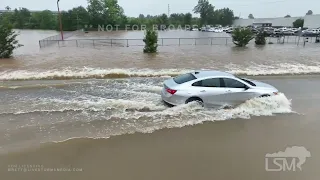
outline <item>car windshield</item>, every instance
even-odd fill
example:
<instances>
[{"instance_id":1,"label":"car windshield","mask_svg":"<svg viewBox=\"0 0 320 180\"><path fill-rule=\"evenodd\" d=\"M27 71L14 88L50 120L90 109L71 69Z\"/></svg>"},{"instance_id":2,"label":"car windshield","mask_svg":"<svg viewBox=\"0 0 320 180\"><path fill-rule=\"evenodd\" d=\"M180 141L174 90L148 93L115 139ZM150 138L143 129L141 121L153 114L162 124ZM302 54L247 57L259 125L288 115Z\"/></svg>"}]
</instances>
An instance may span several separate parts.
<instances>
[{"instance_id":1,"label":"car windshield","mask_svg":"<svg viewBox=\"0 0 320 180\"><path fill-rule=\"evenodd\" d=\"M246 79L240 77L236 77L248 83L253 86L255 86L257 85L247 79Z\"/></svg>"},{"instance_id":2,"label":"car windshield","mask_svg":"<svg viewBox=\"0 0 320 180\"><path fill-rule=\"evenodd\" d=\"M180 75L172 79L178 84L180 84L193 80L197 78L193 75L194 74L189 73L181 75Z\"/></svg>"}]
</instances>

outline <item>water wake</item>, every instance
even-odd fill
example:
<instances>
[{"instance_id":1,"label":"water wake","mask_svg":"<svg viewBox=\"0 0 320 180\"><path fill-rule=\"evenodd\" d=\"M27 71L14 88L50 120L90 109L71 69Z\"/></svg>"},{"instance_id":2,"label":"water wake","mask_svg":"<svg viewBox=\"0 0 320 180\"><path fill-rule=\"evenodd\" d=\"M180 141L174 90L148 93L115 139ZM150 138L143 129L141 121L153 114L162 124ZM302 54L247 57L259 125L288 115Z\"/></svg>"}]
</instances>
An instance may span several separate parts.
<instances>
[{"instance_id":1,"label":"water wake","mask_svg":"<svg viewBox=\"0 0 320 180\"><path fill-rule=\"evenodd\" d=\"M272 116L277 114L294 113L291 108L291 100L288 100L284 94L278 94L280 95L269 97L252 99L233 109L210 109L204 108L196 103L192 103L176 106L172 108L167 108L161 111L143 112L136 111L132 112L126 112L110 115L112 116L106 116L102 115L101 117L108 121L120 120L127 123L121 124L121 130L111 134L109 130L105 133L99 133L92 136L84 136L84 138L91 138L96 139L125 134L130 134L138 132L143 133L150 133L165 128L179 128L187 126L201 124L204 122L222 121L240 118L245 119L249 119L254 116ZM93 121L89 124L101 123L101 119L97 122ZM68 138L67 140L74 139L72 138ZM60 140L55 142L61 142Z\"/></svg>"},{"instance_id":2,"label":"water wake","mask_svg":"<svg viewBox=\"0 0 320 180\"><path fill-rule=\"evenodd\" d=\"M98 79L115 78L140 77L159 77L176 76L185 73L195 71L190 69L125 69L105 69L86 67L81 68L70 68L49 70L45 71L39 70L27 70L5 71L0 73L0 80L4 81L13 80L53 80L76 79L89 79L94 78ZM234 74L249 75L288 75L311 74L320 74L320 65L315 65L295 64L281 63L283 64L271 65L255 65L243 67L237 65L229 64L220 70L229 72Z\"/></svg>"}]
</instances>

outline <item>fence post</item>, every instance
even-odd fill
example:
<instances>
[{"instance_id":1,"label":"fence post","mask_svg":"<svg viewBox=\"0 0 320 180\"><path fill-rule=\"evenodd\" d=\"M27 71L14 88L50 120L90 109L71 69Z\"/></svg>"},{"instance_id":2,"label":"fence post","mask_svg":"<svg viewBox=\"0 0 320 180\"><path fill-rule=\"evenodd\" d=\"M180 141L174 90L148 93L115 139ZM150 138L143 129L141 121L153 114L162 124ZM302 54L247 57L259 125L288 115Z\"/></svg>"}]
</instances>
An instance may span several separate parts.
<instances>
[{"instance_id":1,"label":"fence post","mask_svg":"<svg viewBox=\"0 0 320 180\"><path fill-rule=\"evenodd\" d=\"M76 45L78 48L78 40L76 40Z\"/></svg>"},{"instance_id":2,"label":"fence post","mask_svg":"<svg viewBox=\"0 0 320 180\"><path fill-rule=\"evenodd\" d=\"M41 45L41 41L39 39L39 47L42 48Z\"/></svg>"},{"instance_id":3,"label":"fence post","mask_svg":"<svg viewBox=\"0 0 320 180\"><path fill-rule=\"evenodd\" d=\"M58 40L58 46L60 49L60 40Z\"/></svg>"},{"instance_id":4,"label":"fence post","mask_svg":"<svg viewBox=\"0 0 320 180\"><path fill-rule=\"evenodd\" d=\"M95 47L95 41L93 39L93 47Z\"/></svg>"},{"instance_id":5,"label":"fence post","mask_svg":"<svg viewBox=\"0 0 320 180\"><path fill-rule=\"evenodd\" d=\"M179 47L180 45L180 37L179 39Z\"/></svg>"},{"instance_id":6,"label":"fence post","mask_svg":"<svg viewBox=\"0 0 320 180\"><path fill-rule=\"evenodd\" d=\"M127 38L127 47L129 47L128 40Z\"/></svg>"},{"instance_id":7,"label":"fence post","mask_svg":"<svg viewBox=\"0 0 320 180\"><path fill-rule=\"evenodd\" d=\"M226 38L226 46L228 42L228 38Z\"/></svg>"},{"instance_id":8,"label":"fence post","mask_svg":"<svg viewBox=\"0 0 320 180\"><path fill-rule=\"evenodd\" d=\"M196 38L194 39L195 41L195 46L196 44Z\"/></svg>"}]
</instances>

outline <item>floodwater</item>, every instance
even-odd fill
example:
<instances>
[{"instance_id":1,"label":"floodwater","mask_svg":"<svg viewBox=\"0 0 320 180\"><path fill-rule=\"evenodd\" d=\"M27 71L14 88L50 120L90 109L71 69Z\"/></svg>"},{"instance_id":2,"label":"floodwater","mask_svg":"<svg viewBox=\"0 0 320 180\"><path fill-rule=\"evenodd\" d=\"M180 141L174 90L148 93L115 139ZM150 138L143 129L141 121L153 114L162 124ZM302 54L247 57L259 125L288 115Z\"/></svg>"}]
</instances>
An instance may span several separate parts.
<instances>
[{"instance_id":1,"label":"floodwater","mask_svg":"<svg viewBox=\"0 0 320 180\"><path fill-rule=\"evenodd\" d=\"M121 47L117 46L81 47L68 46L39 48L38 40L56 33L51 31L21 31L19 41L26 45L17 51L13 59L0 60L0 170L2 179L59 179L82 180L89 179L258 179L313 180L319 177L318 167L320 162L319 125L320 76L319 55L320 45L309 43L304 47L291 43L266 45L265 47L257 47L251 44L246 48L236 48L231 45L210 45L160 46L157 54L150 55L142 53L143 46ZM160 93L163 81L170 76L174 76L197 69L209 69L222 70L268 83L278 88L282 93L277 96L252 100L232 109L210 109L201 107L196 104L181 105L171 108L167 107L161 102ZM283 151L294 146L304 147L310 154L305 161L294 159L302 162L301 170L297 167L278 172L267 170L265 154ZM69 39L95 39L100 38L143 39L143 32L97 32L85 34L77 34ZM159 37L166 38L228 37L228 35L204 32L160 32ZM292 161L295 157L303 157L305 153L297 150L288 161ZM276 164L269 164L269 169L277 168Z\"/></svg>"}]
</instances>

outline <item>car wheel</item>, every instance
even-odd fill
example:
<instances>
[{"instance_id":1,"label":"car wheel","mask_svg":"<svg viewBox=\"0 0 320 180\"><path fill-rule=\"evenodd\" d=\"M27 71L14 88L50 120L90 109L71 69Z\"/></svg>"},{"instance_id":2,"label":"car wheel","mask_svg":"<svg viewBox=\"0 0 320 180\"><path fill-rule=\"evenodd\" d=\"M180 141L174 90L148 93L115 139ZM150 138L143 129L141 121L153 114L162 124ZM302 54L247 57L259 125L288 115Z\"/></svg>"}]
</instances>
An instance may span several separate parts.
<instances>
[{"instance_id":1,"label":"car wheel","mask_svg":"<svg viewBox=\"0 0 320 180\"><path fill-rule=\"evenodd\" d=\"M267 94L259 96L261 98L266 97L270 97L270 95Z\"/></svg>"},{"instance_id":2,"label":"car wheel","mask_svg":"<svg viewBox=\"0 0 320 180\"><path fill-rule=\"evenodd\" d=\"M193 97L191 98L190 98L186 101L186 105L187 104L191 102L196 102L200 104L202 106L204 106L203 100L201 98Z\"/></svg>"}]
</instances>

